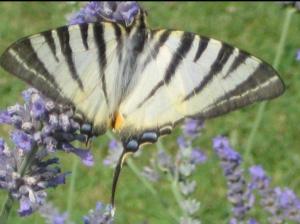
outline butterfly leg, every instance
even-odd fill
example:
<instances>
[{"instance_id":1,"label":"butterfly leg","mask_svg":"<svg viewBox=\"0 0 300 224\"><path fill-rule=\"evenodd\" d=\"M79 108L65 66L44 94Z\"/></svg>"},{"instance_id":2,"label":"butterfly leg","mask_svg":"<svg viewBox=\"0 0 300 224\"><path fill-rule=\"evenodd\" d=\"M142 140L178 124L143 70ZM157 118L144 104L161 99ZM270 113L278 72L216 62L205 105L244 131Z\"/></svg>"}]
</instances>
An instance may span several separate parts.
<instances>
[{"instance_id":1,"label":"butterfly leg","mask_svg":"<svg viewBox=\"0 0 300 224\"><path fill-rule=\"evenodd\" d=\"M146 131L143 133L139 135L125 139L122 140L123 146L123 151L119 159L116 167L114 173L112 188L111 199L111 204L114 210L115 199L115 195L117 184L121 171L122 167L127 156L134 153L138 151L139 147L143 144L150 143L155 143L158 139L160 136L170 134L171 132L172 127L170 126L166 126L156 130Z\"/></svg>"},{"instance_id":2,"label":"butterfly leg","mask_svg":"<svg viewBox=\"0 0 300 224\"><path fill-rule=\"evenodd\" d=\"M114 210L115 195L117 183L121 172L122 167L127 156L135 152L139 149L139 145L137 140L132 139L129 141L123 141L123 151L119 159L116 167L114 173L112 188L111 199L111 204Z\"/></svg>"}]
</instances>

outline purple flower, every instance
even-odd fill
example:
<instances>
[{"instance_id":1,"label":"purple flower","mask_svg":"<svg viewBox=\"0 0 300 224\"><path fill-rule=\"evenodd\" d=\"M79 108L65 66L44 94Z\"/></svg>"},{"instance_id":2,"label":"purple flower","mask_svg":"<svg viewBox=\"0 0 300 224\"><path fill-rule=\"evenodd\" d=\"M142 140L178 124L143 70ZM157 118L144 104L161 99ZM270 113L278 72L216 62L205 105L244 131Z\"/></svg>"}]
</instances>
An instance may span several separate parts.
<instances>
[{"instance_id":1,"label":"purple flower","mask_svg":"<svg viewBox=\"0 0 300 224\"><path fill-rule=\"evenodd\" d=\"M84 165L88 166L92 166L94 165L94 161L93 156L89 150L82 149L78 148L76 148L72 145L68 143L63 143L62 145L62 149L66 152L71 152L75 154L80 158Z\"/></svg>"},{"instance_id":2,"label":"purple flower","mask_svg":"<svg viewBox=\"0 0 300 224\"><path fill-rule=\"evenodd\" d=\"M11 124L12 122L12 116L7 112L9 111L0 111L0 124Z\"/></svg>"},{"instance_id":3,"label":"purple flower","mask_svg":"<svg viewBox=\"0 0 300 224\"><path fill-rule=\"evenodd\" d=\"M226 160L232 161L236 161L239 164L241 161L241 156L235 151L230 147L228 139L222 136L217 136L217 137L213 139L213 147L220 158Z\"/></svg>"},{"instance_id":4,"label":"purple flower","mask_svg":"<svg viewBox=\"0 0 300 224\"><path fill-rule=\"evenodd\" d=\"M94 165L94 161L93 156L89 150L87 150L75 148L73 151L73 153L74 153L81 158L82 162L87 166L92 166Z\"/></svg>"},{"instance_id":5,"label":"purple flower","mask_svg":"<svg viewBox=\"0 0 300 224\"><path fill-rule=\"evenodd\" d=\"M30 104L31 103L31 99L32 95L37 93L39 92L35 89L33 88L29 88L27 89L22 92L22 96L26 104Z\"/></svg>"},{"instance_id":6,"label":"purple flower","mask_svg":"<svg viewBox=\"0 0 300 224\"><path fill-rule=\"evenodd\" d=\"M152 182L157 182L160 178L160 176L158 172L152 168L147 166L143 168L142 175Z\"/></svg>"},{"instance_id":7,"label":"purple flower","mask_svg":"<svg viewBox=\"0 0 300 224\"><path fill-rule=\"evenodd\" d=\"M252 192L247 187L245 179L243 175L243 171L240 166L242 160L240 155L235 151L231 147L227 138L220 136L218 136L213 139L213 146L216 153L221 160L221 166L227 179L228 191L227 195L228 199L232 204L233 206L232 210L233 218L230 223L235 223L235 220L240 221L244 220L247 212L253 206L254 198Z\"/></svg>"},{"instance_id":8,"label":"purple flower","mask_svg":"<svg viewBox=\"0 0 300 224\"><path fill-rule=\"evenodd\" d=\"M91 1L84 6L81 10L73 15L69 20L69 24L88 23L95 22L108 21L117 22L127 26L130 26L133 22L135 17L140 9L139 5L135 1L121 2L116 1L114 2L105 2Z\"/></svg>"},{"instance_id":9,"label":"purple flower","mask_svg":"<svg viewBox=\"0 0 300 224\"><path fill-rule=\"evenodd\" d=\"M157 164L160 169L164 171L169 171L173 169L172 159L170 155L169 156L166 152L162 151L159 151L156 156L156 158Z\"/></svg>"},{"instance_id":10,"label":"purple flower","mask_svg":"<svg viewBox=\"0 0 300 224\"><path fill-rule=\"evenodd\" d=\"M197 137L197 136L204 127L204 121L202 120L190 119L186 119L184 124L183 125L183 132L185 136L193 138Z\"/></svg>"},{"instance_id":11,"label":"purple flower","mask_svg":"<svg viewBox=\"0 0 300 224\"><path fill-rule=\"evenodd\" d=\"M198 148L194 148L191 152L191 162L195 164L201 164L205 162L207 158L205 154Z\"/></svg>"},{"instance_id":12,"label":"purple flower","mask_svg":"<svg viewBox=\"0 0 300 224\"><path fill-rule=\"evenodd\" d=\"M50 187L55 187L65 183L65 178L69 173L62 172L58 165L58 159L51 156L57 149L74 153L80 157L84 164L91 166L93 163L93 158L90 151L73 147L71 142L75 140L85 142L87 136L81 133L81 127L84 123L78 124L73 117L74 112L71 108L57 104L42 95L33 88L23 92L25 103L23 106L18 104L10 107L0 113L0 122L12 125L14 129L10 136L15 147L9 148L0 138L0 188L7 191L11 195L13 199L20 201L20 205L19 214L23 216L28 215L37 210L40 206L44 204L47 195L45 190ZM23 165L24 161L28 163L26 166ZM67 149L62 147L68 145ZM34 154L31 150L35 149ZM30 159L26 158L30 155Z\"/></svg>"},{"instance_id":13,"label":"purple flower","mask_svg":"<svg viewBox=\"0 0 300 224\"><path fill-rule=\"evenodd\" d=\"M65 184L65 180L66 176L70 174L71 173L63 173L61 174L60 174L56 176L51 179L48 180L47 187L55 187L62 184Z\"/></svg>"},{"instance_id":14,"label":"purple flower","mask_svg":"<svg viewBox=\"0 0 300 224\"><path fill-rule=\"evenodd\" d=\"M266 175L265 172L261 166L253 166L249 168L249 172L252 178L252 182L255 188L264 189L268 187L269 185L269 179Z\"/></svg>"},{"instance_id":15,"label":"purple flower","mask_svg":"<svg viewBox=\"0 0 300 224\"><path fill-rule=\"evenodd\" d=\"M46 111L45 101L37 94L34 94L32 98L31 113L32 117L36 118L37 119L38 119L45 115Z\"/></svg>"},{"instance_id":16,"label":"purple flower","mask_svg":"<svg viewBox=\"0 0 300 224\"><path fill-rule=\"evenodd\" d=\"M3 154L6 148L6 145L3 139L1 137L0 140L0 155Z\"/></svg>"},{"instance_id":17,"label":"purple flower","mask_svg":"<svg viewBox=\"0 0 300 224\"><path fill-rule=\"evenodd\" d=\"M111 205L106 205L100 202L98 202L97 201L95 210L90 210L88 215L84 216L83 218L84 224L112 224L113 222L114 211Z\"/></svg>"},{"instance_id":18,"label":"purple flower","mask_svg":"<svg viewBox=\"0 0 300 224\"><path fill-rule=\"evenodd\" d=\"M120 146L120 142L119 144L117 140L111 140L109 143L109 149L114 150L112 151L119 150Z\"/></svg>"},{"instance_id":19,"label":"purple flower","mask_svg":"<svg viewBox=\"0 0 300 224\"><path fill-rule=\"evenodd\" d=\"M49 203L46 203L42 206L40 207L39 212L43 218L45 218L46 223L51 224L70 224L74 223L70 221L67 213L60 213L58 209L53 206L53 204L48 202Z\"/></svg>"},{"instance_id":20,"label":"purple flower","mask_svg":"<svg viewBox=\"0 0 300 224\"><path fill-rule=\"evenodd\" d=\"M140 8L138 4L136 2L132 1L129 1L125 2L120 2L117 7L116 13L114 14L116 18L116 21L124 21L126 25L127 26L128 26L133 23L134 18L137 14ZM118 12L120 16L119 18L118 16Z\"/></svg>"},{"instance_id":21,"label":"purple flower","mask_svg":"<svg viewBox=\"0 0 300 224\"><path fill-rule=\"evenodd\" d=\"M31 204L29 198L25 197L22 197L20 201L20 207L18 212L20 216L27 216L31 214L32 214L33 210L31 206Z\"/></svg>"},{"instance_id":22,"label":"purple flower","mask_svg":"<svg viewBox=\"0 0 300 224\"><path fill-rule=\"evenodd\" d=\"M116 140L111 140L109 143L109 150L108 154L103 161L103 164L106 166L110 166L115 167L120 157L123 150L123 147L121 143Z\"/></svg>"},{"instance_id":23,"label":"purple flower","mask_svg":"<svg viewBox=\"0 0 300 224\"><path fill-rule=\"evenodd\" d=\"M53 216L52 223L53 224L65 224L68 217L68 214L67 213L63 213L63 214L58 215L54 217Z\"/></svg>"},{"instance_id":24,"label":"purple flower","mask_svg":"<svg viewBox=\"0 0 300 224\"><path fill-rule=\"evenodd\" d=\"M300 61L300 49L298 49L296 55L296 60L299 61Z\"/></svg>"},{"instance_id":25,"label":"purple flower","mask_svg":"<svg viewBox=\"0 0 300 224\"><path fill-rule=\"evenodd\" d=\"M88 23L89 21L86 20L85 17L83 10L80 11L75 13L70 17L69 22L70 25L80 24L84 23Z\"/></svg>"},{"instance_id":26,"label":"purple flower","mask_svg":"<svg viewBox=\"0 0 300 224\"><path fill-rule=\"evenodd\" d=\"M183 150L189 147L188 143L183 136L181 136L177 138L177 143L181 150L182 149Z\"/></svg>"},{"instance_id":27,"label":"purple flower","mask_svg":"<svg viewBox=\"0 0 300 224\"><path fill-rule=\"evenodd\" d=\"M252 218L248 220L248 224L258 224L258 222L254 219Z\"/></svg>"},{"instance_id":28,"label":"purple flower","mask_svg":"<svg viewBox=\"0 0 300 224\"><path fill-rule=\"evenodd\" d=\"M97 17L101 10L102 10L101 6L101 2L92 1L88 3L87 4L84 9L85 14L88 15L95 17Z\"/></svg>"},{"instance_id":29,"label":"purple flower","mask_svg":"<svg viewBox=\"0 0 300 224\"><path fill-rule=\"evenodd\" d=\"M33 147L34 143L32 138L33 137L28 134L27 134L22 131L16 130L11 134L11 138L15 145L19 148L26 152L29 152Z\"/></svg>"}]
</instances>

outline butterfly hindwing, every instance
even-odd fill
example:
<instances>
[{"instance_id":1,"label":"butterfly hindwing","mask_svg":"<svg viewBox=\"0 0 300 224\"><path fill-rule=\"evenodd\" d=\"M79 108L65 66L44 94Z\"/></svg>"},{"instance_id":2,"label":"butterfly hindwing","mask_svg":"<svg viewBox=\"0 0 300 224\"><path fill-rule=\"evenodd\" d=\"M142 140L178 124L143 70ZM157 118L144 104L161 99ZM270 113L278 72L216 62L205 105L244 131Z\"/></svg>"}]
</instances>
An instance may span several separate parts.
<instances>
[{"instance_id":1,"label":"butterfly hindwing","mask_svg":"<svg viewBox=\"0 0 300 224\"><path fill-rule=\"evenodd\" d=\"M110 110L110 101L114 100L114 84L120 64L118 57L122 48L122 40L125 30L117 24L111 23L90 23L61 27L24 38L11 45L3 54L0 59L1 66L11 73L30 84L57 102L73 105L78 110L90 121L94 123L95 126L106 127Z\"/></svg>"},{"instance_id":2,"label":"butterfly hindwing","mask_svg":"<svg viewBox=\"0 0 300 224\"><path fill-rule=\"evenodd\" d=\"M228 112L250 104L254 102L273 98L281 94L284 90L284 86L277 73L271 66L261 60L225 43L209 38L186 32L181 31L159 30L157 31L152 31L151 38L146 44L144 54L149 55L143 62L139 64L138 72L142 72L135 89L131 92L130 96L123 101L120 107L120 112L126 116L126 120L123 126L126 132L128 128L133 132L143 132L143 130L154 129L170 124L174 124L186 117L194 117L209 118L221 115Z\"/></svg>"}]
</instances>

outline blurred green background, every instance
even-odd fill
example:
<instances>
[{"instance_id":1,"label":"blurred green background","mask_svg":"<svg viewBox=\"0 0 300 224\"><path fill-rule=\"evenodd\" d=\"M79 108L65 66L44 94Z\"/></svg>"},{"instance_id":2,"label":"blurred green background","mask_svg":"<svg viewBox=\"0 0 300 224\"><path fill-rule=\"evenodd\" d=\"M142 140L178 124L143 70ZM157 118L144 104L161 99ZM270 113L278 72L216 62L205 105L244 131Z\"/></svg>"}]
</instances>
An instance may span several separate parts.
<instances>
[{"instance_id":1,"label":"blurred green background","mask_svg":"<svg viewBox=\"0 0 300 224\"><path fill-rule=\"evenodd\" d=\"M220 3L202 2L162 2L158 3L144 2L140 4L148 11L150 26L154 28L175 28L193 32L225 41L249 52L271 63L274 61L276 50L279 42L285 11L278 3L252 3L224 2ZM299 76L300 62L295 61L295 54L300 45L300 14L295 14L292 19L281 61L278 69L287 87L285 94L267 104L261 124L256 133L251 153L254 161L250 164L261 164L272 178L272 186L289 186L300 196L300 136L300 105L300 81ZM206 122L206 126L202 135L196 142L208 155L208 161L203 165L199 166L193 178L198 181L197 189L194 196L201 201L201 206L198 216L204 224L209 223L228 223L230 212L230 205L226 199L226 182L216 157L212 151L211 138L220 134L230 136L235 147L242 155L260 104L256 104L246 108ZM6 2L0 4L0 53L11 43L24 36L66 24L66 15L79 8L79 5L61 2L53 3L14 3ZM102 161L107 153L108 138L104 136L93 142L93 151L96 162L94 168L87 168L79 164L74 189L71 218L76 223L81 223L81 217L95 206L96 201L109 202L113 170L102 165ZM155 223L174 223L174 221L163 208L157 198L153 197L131 170L125 167L118 185L116 223L128 224ZM21 102L20 92L27 86L23 83L0 69L0 105L2 109L17 102ZM67 210L70 182L63 186L49 190L49 198L62 212ZM180 215L179 210L172 195L168 181L164 181L153 185L170 208ZM38 214L22 219L17 216L18 205L16 203L8 223L45 223ZM154 145L144 147L142 155L134 160L140 170L149 163L149 158L154 155L156 149ZM180 127L170 136L161 140L172 154L177 151L176 138L180 133ZM61 154L63 171L72 170L72 166L78 162L74 156ZM8 136L9 130L8 126L1 126L0 133L4 138ZM259 211L254 211L253 216L257 218L264 218ZM5 192L0 192L0 205L4 199Z\"/></svg>"}]
</instances>

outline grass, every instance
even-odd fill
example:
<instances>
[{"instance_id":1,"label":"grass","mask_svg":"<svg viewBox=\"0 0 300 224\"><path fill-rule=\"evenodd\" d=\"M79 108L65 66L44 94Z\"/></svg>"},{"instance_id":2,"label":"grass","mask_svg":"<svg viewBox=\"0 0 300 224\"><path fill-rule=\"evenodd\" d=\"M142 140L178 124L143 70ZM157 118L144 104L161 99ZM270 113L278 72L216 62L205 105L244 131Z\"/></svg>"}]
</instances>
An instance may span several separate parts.
<instances>
[{"instance_id":1,"label":"grass","mask_svg":"<svg viewBox=\"0 0 300 224\"><path fill-rule=\"evenodd\" d=\"M214 3L210 2L194 3L165 2L157 3L146 2L142 4L149 14L149 23L151 27L172 28L190 31L221 40L248 51L270 63L274 60L281 33L285 11L276 3L252 3L230 2ZM274 186L288 186L292 188L300 195L300 155L299 150L300 140L299 136L300 130L299 120L300 108L298 104L300 100L300 82L299 75L300 63L295 61L295 54L299 44L300 14L293 16L283 53L278 69L287 87L285 94L267 103L262 118L261 124L257 129L250 153L254 164L261 164L272 178ZM199 215L203 223L227 223L229 217L230 207L226 199L226 183L216 158L212 152L211 138L220 134L230 136L235 139L235 148L243 154L260 104L256 104L207 122L204 133L197 142L205 151L208 155L208 162L200 167L194 177L198 183L195 195L201 202L201 207ZM70 182L64 186L49 190L49 198L61 211L72 210L72 220L77 223L81 223L81 218L98 201L109 202L112 174L112 170L103 166L102 161L107 151L107 138L103 136L93 143L93 150L96 161L94 168L86 168L80 165L76 172L76 175L71 207L67 198ZM62 3L0 3L0 53L10 44L21 37L66 24L65 15L75 9L74 5ZM153 197L131 170L125 168L122 172L116 199L118 208L116 215L116 223L128 224L153 223L175 223L170 215L162 208L158 199ZM0 92L1 96L0 107L4 108L21 100L20 93L25 87L24 83L1 70L0 75ZM159 194L175 212L179 212L176 202L172 196L170 185L165 181L159 185L153 184ZM141 169L149 163L148 158L155 154L154 145L144 147L142 156L134 159L135 164ZM23 220L16 216L17 205L15 205L8 223L44 223L37 213ZM167 137L162 140L171 153L176 150L176 137L181 133L178 128L172 135ZM70 155L61 155L63 170L72 170L75 158ZM1 135L7 137L8 128L3 126L0 130ZM5 199L5 192L0 192L0 203ZM261 217L260 213L256 211L255 215Z\"/></svg>"}]
</instances>

